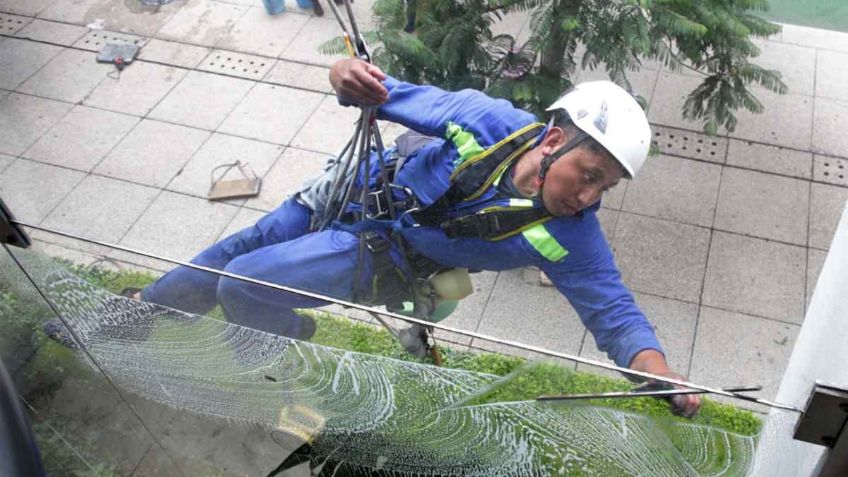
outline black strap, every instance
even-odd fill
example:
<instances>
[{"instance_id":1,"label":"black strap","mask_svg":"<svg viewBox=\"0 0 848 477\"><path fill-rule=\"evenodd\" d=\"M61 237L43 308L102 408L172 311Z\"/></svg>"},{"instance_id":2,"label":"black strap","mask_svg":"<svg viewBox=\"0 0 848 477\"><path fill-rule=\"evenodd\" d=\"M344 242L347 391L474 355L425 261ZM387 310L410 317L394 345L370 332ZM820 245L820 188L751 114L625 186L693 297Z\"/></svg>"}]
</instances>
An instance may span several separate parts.
<instances>
[{"instance_id":1,"label":"black strap","mask_svg":"<svg viewBox=\"0 0 848 477\"><path fill-rule=\"evenodd\" d=\"M359 235L361 243L370 255L373 269L371 276L370 289L360 291L355 298L356 302L380 304L397 308L402 306L402 302L411 300L411 293L408 280L404 273L394 262L390 254L391 248L390 240L375 232L364 232ZM359 286L358 278L355 287Z\"/></svg>"},{"instance_id":2,"label":"black strap","mask_svg":"<svg viewBox=\"0 0 848 477\"><path fill-rule=\"evenodd\" d=\"M543 207L525 209L492 211L466 215L444 221L438 225L444 231L448 238L470 237L491 240L504 236L508 236L529 224L549 216Z\"/></svg>"},{"instance_id":3,"label":"black strap","mask_svg":"<svg viewBox=\"0 0 848 477\"><path fill-rule=\"evenodd\" d=\"M479 190L498 167L505 160L514 152L526 143L532 140L538 136L544 125L538 124L494 150L485 157L472 163L456 174L449 189L444 196L450 205L459 203Z\"/></svg>"}]
</instances>

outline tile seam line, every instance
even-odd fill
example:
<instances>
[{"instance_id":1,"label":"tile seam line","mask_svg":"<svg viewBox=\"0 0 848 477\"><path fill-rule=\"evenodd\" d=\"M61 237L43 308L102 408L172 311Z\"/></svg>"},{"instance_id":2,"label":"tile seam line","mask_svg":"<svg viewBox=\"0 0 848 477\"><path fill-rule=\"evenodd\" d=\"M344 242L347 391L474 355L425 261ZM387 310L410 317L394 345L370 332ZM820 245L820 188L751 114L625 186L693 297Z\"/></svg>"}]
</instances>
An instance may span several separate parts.
<instances>
[{"instance_id":1,"label":"tile seam line","mask_svg":"<svg viewBox=\"0 0 848 477\"><path fill-rule=\"evenodd\" d=\"M658 126L664 128L704 135L708 137L714 137L719 139L732 140L753 144L788 150L794 152L809 153L817 155L848 159L848 156L842 156L831 154L821 153L813 151L812 148L808 149L801 149L793 146L779 145L740 137L727 135L723 136L710 136L702 131L676 126L669 125L657 122L650 122L651 126ZM798 95L815 100L816 98L825 99L830 99L822 97ZM848 98L841 102L848 105ZM700 160L706 162L711 162L709 161Z\"/></svg>"},{"instance_id":2,"label":"tile seam line","mask_svg":"<svg viewBox=\"0 0 848 477\"><path fill-rule=\"evenodd\" d=\"M270 72L271 70L258 80L254 80L243 76L232 75L213 71L198 70L197 66L190 68L179 65L145 59L137 59L136 61L158 64L191 71L195 71L227 77L242 79L255 82L282 86L284 87L323 94L332 94L322 90L316 90L288 84L278 83L264 79ZM720 139L735 140L761 145L780 148L792 151L836 158L848 160L848 157L831 154L818 153L814 151L795 148L790 146L783 146L727 135L722 136L713 136ZM198 46L215 50L260 57L270 61L281 61L329 69L323 65L316 65L309 63L298 61L288 60L234 50L230 50L212 47L196 45L183 42L167 40L160 40L193 46ZM94 53L90 50L70 45L65 45L49 42L0 34L0 37L5 37L20 40L46 44L65 48ZM683 131L687 131L699 134L704 134L702 131L674 126L670 126L662 123L650 123L653 125ZM671 153L665 153L660 150L660 154L676 156L700 162L715 163L711 161L683 156ZM790 177L798 177L789 175L767 171L759 171L769 174ZM815 102L816 96L798 95L810 98ZM154 37L141 37L148 40L153 39L159 39ZM212 53L211 50L207 56Z\"/></svg>"},{"instance_id":3,"label":"tile seam line","mask_svg":"<svg viewBox=\"0 0 848 477\"><path fill-rule=\"evenodd\" d=\"M195 71L228 78L233 78L284 87L312 93L331 94L326 90L306 88L302 86L280 83L263 79L269 74L276 64L280 62L295 63L302 65L315 67L315 65L251 54L239 51L219 50L241 55L256 56L268 60L272 65L268 72L259 79L253 79L245 76L241 76L218 72L198 69L199 64L190 68L185 66L172 64L148 59L136 58L133 62L149 63L189 71ZM91 50L77 46L67 45L45 41L0 34L0 38L9 38L14 40L25 41L33 43L39 43L69 50L79 51L96 54L96 51ZM203 57L205 59L216 50L213 49ZM46 64L37 70L33 75L39 72ZM324 65L323 67L329 72L330 69ZM63 52L59 51L56 55L57 56Z\"/></svg>"},{"instance_id":4,"label":"tile seam line","mask_svg":"<svg viewBox=\"0 0 848 477\"><path fill-rule=\"evenodd\" d=\"M668 223L680 225L711 231L716 231L732 235L794 247L805 249L809 248L812 249L826 252L828 250L818 247L814 247L746 234L720 228L710 227L682 222L676 220L658 217L636 212L625 211L623 210L619 211L611 209L606 209L608 210L632 215L644 218L649 218ZM180 191L167 189L140 182L96 172L87 172L64 165L56 164L35 159L23 157L17 157L26 161L59 168L88 175L92 175L150 188L164 190L189 197L204 199L203 197ZM284 149L291 149L302 150L308 152L316 152L291 146L287 146L273 143L265 143L271 145L283 147ZM252 140L252 139L233 135L205 130L200 130L209 133L226 135L244 139ZM249 206L245 204L244 207L254 211L267 213L267 210ZM673 298L689 303L695 303L695 302ZM326 153L317 152L321 155ZM655 295L661 297L663 295ZM647 292L639 291L641 293Z\"/></svg>"},{"instance_id":5,"label":"tile seam line","mask_svg":"<svg viewBox=\"0 0 848 477\"><path fill-rule=\"evenodd\" d=\"M716 188L715 195L713 202L713 215L712 217L707 248L698 297L698 309L696 313L689 356L689 361L686 374L687 377L691 375L701 316L701 311L704 306L704 294L707 282L710 259L715 231L715 223L718 210L718 206L721 189L723 182L726 165L722 165L720 170L718 187ZM725 153L724 163L726 163L729 152L729 143Z\"/></svg>"}]
</instances>

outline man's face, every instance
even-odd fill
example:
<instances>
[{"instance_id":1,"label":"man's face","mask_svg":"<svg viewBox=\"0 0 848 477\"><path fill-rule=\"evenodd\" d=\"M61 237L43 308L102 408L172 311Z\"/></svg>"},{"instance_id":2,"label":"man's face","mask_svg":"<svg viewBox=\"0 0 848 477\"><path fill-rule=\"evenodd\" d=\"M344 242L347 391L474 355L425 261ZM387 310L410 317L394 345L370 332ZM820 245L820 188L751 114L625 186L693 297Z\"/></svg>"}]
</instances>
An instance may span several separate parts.
<instances>
[{"instance_id":1,"label":"man's face","mask_svg":"<svg viewBox=\"0 0 848 477\"><path fill-rule=\"evenodd\" d=\"M574 215L599 200L603 192L616 185L623 176L623 169L605 152L596 152L587 147L577 147L561 157L552 164L546 175L542 190L542 199L547 210L556 216L569 216Z\"/></svg>"}]
</instances>

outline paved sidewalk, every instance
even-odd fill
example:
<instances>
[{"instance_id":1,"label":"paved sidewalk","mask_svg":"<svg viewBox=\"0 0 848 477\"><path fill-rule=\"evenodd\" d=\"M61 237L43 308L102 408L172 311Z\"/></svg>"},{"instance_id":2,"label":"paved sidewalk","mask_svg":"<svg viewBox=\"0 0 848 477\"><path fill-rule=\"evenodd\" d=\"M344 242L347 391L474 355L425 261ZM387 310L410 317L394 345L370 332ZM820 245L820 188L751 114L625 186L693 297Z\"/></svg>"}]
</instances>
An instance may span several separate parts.
<instances>
[{"instance_id":1,"label":"paved sidewalk","mask_svg":"<svg viewBox=\"0 0 848 477\"><path fill-rule=\"evenodd\" d=\"M183 260L222 237L249 224L280 202L347 140L358 111L338 107L327 83L328 66L335 58L317 54L316 46L339 33L330 13L318 19L290 4L288 13L269 18L258 0L188 0L156 9L103 0L65 2L0 0L0 195L24 221ZM756 42L764 51L758 63L781 70L791 91L782 97L761 90L765 115L740 114L738 130L728 136L706 137L697 125L679 118L684 97L700 80L687 74L675 74L649 65L631 77L635 90L650 101L650 114L661 155L650 160L638 180L609 192L600 215L625 279L656 326L673 366L697 382L714 385L763 383L765 398L774 396L848 192L848 137L843 130L848 111L848 35L788 25L775 39ZM445 324L594 358L602 358L574 312L554 289L539 285L537 272L521 270L475 275L476 291ZM245 161L265 180L259 198L212 203L205 200L211 168L234 159ZM40 249L87 264L106 254L109 258L161 270L164 264L34 231ZM114 68L93 61L105 41L127 40L142 45L140 58L114 79ZM367 31L370 0L353 4ZM514 17L499 28L517 32L523 21ZM582 72L579 80L605 77L602 72ZM401 129L384 124L387 136L395 136Z\"/></svg>"}]
</instances>

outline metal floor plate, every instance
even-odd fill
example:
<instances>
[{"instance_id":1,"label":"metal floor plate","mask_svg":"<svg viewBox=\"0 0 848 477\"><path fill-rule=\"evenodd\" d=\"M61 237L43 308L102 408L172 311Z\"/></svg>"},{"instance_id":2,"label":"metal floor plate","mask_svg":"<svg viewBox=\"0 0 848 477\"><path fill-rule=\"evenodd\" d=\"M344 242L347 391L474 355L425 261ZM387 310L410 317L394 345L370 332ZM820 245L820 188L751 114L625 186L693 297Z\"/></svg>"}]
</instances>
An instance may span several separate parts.
<instances>
[{"instance_id":1,"label":"metal floor plate","mask_svg":"<svg viewBox=\"0 0 848 477\"><path fill-rule=\"evenodd\" d=\"M96 30L90 32L72 45L82 49L99 52L106 44L113 43L119 43L134 44L140 47L147 43L147 39L139 36L129 34L114 32L103 30Z\"/></svg>"},{"instance_id":2,"label":"metal floor plate","mask_svg":"<svg viewBox=\"0 0 848 477\"><path fill-rule=\"evenodd\" d=\"M728 146L728 138L711 136L686 130L652 125L653 135L653 144L658 148L660 153L724 164Z\"/></svg>"},{"instance_id":3,"label":"metal floor plate","mask_svg":"<svg viewBox=\"0 0 848 477\"><path fill-rule=\"evenodd\" d=\"M199 70L256 80L262 79L272 67L276 60L259 56L237 53L221 50L214 50L209 54L197 68Z\"/></svg>"}]
</instances>

